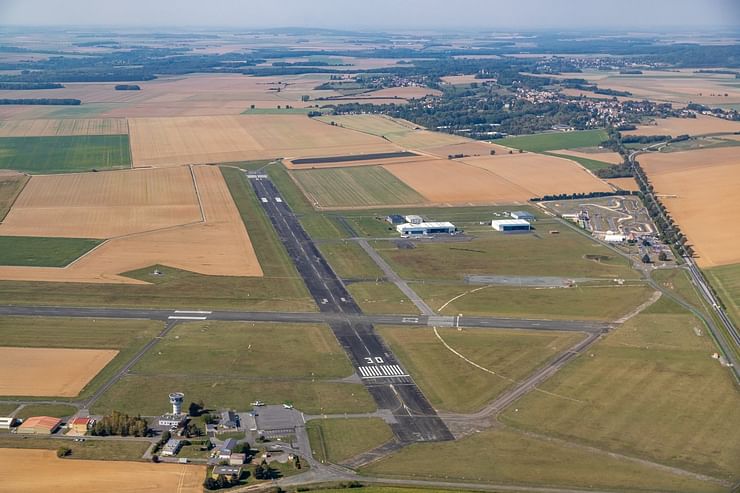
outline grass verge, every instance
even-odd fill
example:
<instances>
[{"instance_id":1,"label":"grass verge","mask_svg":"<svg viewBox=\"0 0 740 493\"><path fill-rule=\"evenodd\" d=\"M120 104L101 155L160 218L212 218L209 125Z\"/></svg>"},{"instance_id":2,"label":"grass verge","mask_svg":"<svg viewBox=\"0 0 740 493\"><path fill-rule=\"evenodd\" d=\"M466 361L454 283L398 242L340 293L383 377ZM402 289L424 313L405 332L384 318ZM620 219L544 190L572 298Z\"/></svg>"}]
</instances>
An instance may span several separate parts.
<instances>
[{"instance_id":1,"label":"grass verge","mask_svg":"<svg viewBox=\"0 0 740 493\"><path fill-rule=\"evenodd\" d=\"M72 459L95 460L118 460L123 461L140 460L150 443L144 441L100 440L87 440L83 442L75 442L71 440L64 440L49 438L34 437L6 436L0 435L0 448L46 449L55 450L62 446L70 448L72 453L64 460Z\"/></svg>"},{"instance_id":2,"label":"grass verge","mask_svg":"<svg viewBox=\"0 0 740 493\"><path fill-rule=\"evenodd\" d=\"M307 428L312 450L316 459L322 462L338 463L383 444L394 437L389 426L380 418L354 419L331 419L313 420L308 423Z\"/></svg>"}]
</instances>

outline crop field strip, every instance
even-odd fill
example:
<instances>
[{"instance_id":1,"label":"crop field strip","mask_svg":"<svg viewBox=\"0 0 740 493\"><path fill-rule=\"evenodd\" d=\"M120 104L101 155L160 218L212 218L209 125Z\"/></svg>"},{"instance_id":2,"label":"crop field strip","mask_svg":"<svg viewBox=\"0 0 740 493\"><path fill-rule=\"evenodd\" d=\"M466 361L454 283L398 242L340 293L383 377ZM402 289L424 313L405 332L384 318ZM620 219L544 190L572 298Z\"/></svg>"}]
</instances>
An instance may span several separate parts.
<instances>
[{"instance_id":1,"label":"crop field strip","mask_svg":"<svg viewBox=\"0 0 740 493\"><path fill-rule=\"evenodd\" d=\"M128 129L127 120L123 118L115 119L47 119L25 120L8 120L0 121L0 137L24 137L57 136L100 135L128 135Z\"/></svg>"},{"instance_id":2,"label":"crop field strip","mask_svg":"<svg viewBox=\"0 0 740 493\"><path fill-rule=\"evenodd\" d=\"M10 137L0 137L0 168L11 169L35 174L44 173L65 173L96 170L106 170L128 168L132 165L128 135L73 135L71 136Z\"/></svg>"},{"instance_id":3,"label":"crop field strip","mask_svg":"<svg viewBox=\"0 0 740 493\"><path fill-rule=\"evenodd\" d=\"M425 198L381 167L355 167L351 168L340 168L291 171L291 176L295 179L310 201L319 207L328 208L386 205L397 205L420 204L426 202Z\"/></svg>"},{"instance_id":4,"label":"crop field strip","mask_svg":"<svg viewBox=\"0 0 740 493\"><path fill-rule=\"evenodd\" d=\"M539 152L595 146L597 146L608 137L604 130L586 130L588 131L556 132L503 138L496 141L500 145L532 152Z\"/></svg>"}]
</instances>

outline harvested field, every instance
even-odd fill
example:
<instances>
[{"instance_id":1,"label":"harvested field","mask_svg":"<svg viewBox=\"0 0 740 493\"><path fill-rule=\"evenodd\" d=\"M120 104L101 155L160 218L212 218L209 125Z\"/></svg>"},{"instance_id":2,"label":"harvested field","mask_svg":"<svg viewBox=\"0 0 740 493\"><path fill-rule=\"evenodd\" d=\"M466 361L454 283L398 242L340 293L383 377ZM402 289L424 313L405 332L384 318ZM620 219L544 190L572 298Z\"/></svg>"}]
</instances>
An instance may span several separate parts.
<instances>
[{"instance_id":1,"label":"harvested field","mask_svg":"<svg viewBox=\"0 0 740 493\"><path fill-rule=\"evenodd\" d=\"M466 142L429 148L425 149L425 153L442 158L446 158L450 155L463 154L467 156L490 156L492 150L498 155L503 155L508 154L509 150L508 148L482 141L471 140Z\"/></svg>"},{"instance_id":2,"label":"harvested field","mask_svg":"<svg viewBox=\"0 0 740 493\"><path fill-rule=\"evenodd\" d=\"M625 135L669 135L673 137L686 134L691 135L701 135L715 133L725 133L740 132L740 122L735 122L705 115L700 115L695 118L670 118L655 120L653 124L639 126L636 130L632 130L621 132Z\"/></svg>"},{"instance_id":3,"label":"harvested field","mask_svg":"<svg viewBox=\"0 0 740 493\"><path fill-rule=\"evenodd\" d=\"M552 150L553 153L561 155L570 156L599 161L611 164L621 164L624 160L619 153L610 151L593 152L589 152L579 149L574 149L570 150L566 149L561 149L559 150Z\"/></svg>"},{"instance_id":4,"label":"harvested field","mask_svg":"<svg viewBox=\"0 0 740 493\"><path fill-rule=\"evenodd\" d=\"M317 120L327 123L333 122L339 126L379 136L390 134L409 132L419 127L414 124L405 120L397 119L382 115L361 114L363 115L333 115L318 117Z\"/></svg>"},{"instance_id":5,"label":"harvested field","mask_svg":"<svg viewBox=\"0 0 740 493\"><path fill-rule=\"evenodd\" d=\"M139 462L118 462L112 461L59 459L52 450L0 449L0 477L4 478L0 488L0 492L8 492L45 493L49 491L60 493L92 493L102 491L113 493L138 493L144 491L154 491L188 493L201 493L204 474L204 466L172 464L158 464Z\"/></svg>"},{"instance_id":6,"label":"harvested field","mask_svg":"<svg viewBox=\"0 0 740 493\"><path fill-rule=\"evenodd\" d=\"M22 190L29 178L27 175L11 171L0 170L0 224L10 209L10 208Z\"/></svg>"},{"instance_id":7,"label":"harvested field","mask_svg":"<svg viewBox=\"0 0 740 493\"><path fill-rule=\"evenodd\" d=\"M417 204L425 202L424 198L402 181L382 167L358 167L339 169L310 170L294 171L292 175L299 185L311 203L318 207L344 207L390 205Z\"/></svg>"},{"instance_id":8,"label":"harvested field","mask_svg":"<svg viewBox=\"0 0 740 493\"><path fill-rule=\"evenodd\" d=\"M569 160L543 155L526 153L501 156L486 156L453 160L430 160L426 162L389 165L385 168L431 201L437 203L464 204L514 203L524 202L533 197L547 194L604 191L612 190L608 185Z\"/></svg>"},{"instance_id":9,"label":"harvested field","mask_svg":"<svg viewBox=\"0 0 740 493\"><path fill-rule=\"evenodd\" d=\"M397 164L383 166L394 175L426 198L430 202L441 204L522 203L532 198L532 194L523 188L495 174L481 168L469 165L456 161L438 159L419 163Z\"/></svg>"},{"instance_id":10,"label":"harvested field","mask_svg":"<svg viewBox=\"0 0 740 493\"><path fill-rule=\"evenodd\" d=\"M482 168L498 175L509 181L518 185L531 192L533 196L541 196L549 194L591 192L598 191L611 191L608 185L575 163L567 159L531 153L515 154L500 157L492 156L464 159L465 163Z\"/></svg>"},{"instance_id":11,"label":"harvested field","mask_svg":"<svg viewBox=\"0 0 740 493\"><path fill-rule=\"evenodd\" d=\"M25 120L14 120L0 121L0 137L56 136L89 135L105 135L128 134L127 120L120 118L116 119L47 119Z\"/></svg>"},{"instance_id":12,"label":"harvested field","mask_svg":"<svg viewBox=\"0 0 740 493\"><path fill-rule=\"evenodd\" d=\"M389 134L385 137L392 142L404 148L413 149L424 149L449 145L470 142L470 140L464 137L438 132L434 132L426 130L414 130L414 131L396 134Z\"/></svg>"},{"instance_id":13,"label":"harvested field","mask_svg":"<svg viewBox=\"0 0 740 493\"><path fill-rule=\"evenodd\" d=\"M87 238L98 238L103 239L200 221L201 214L190 170L185 167L171 169L114 171L110 172L39 176L32 177L18 198L0 228L0 235Z\"/></svg>"},{"instance_id":14,"label":"harvested field","mask_svg":"<svg viewBox=\"0 0 740 493\"><path fill-rule=\"evenodd\" d=\"M740 186L740 173L738 169L738 152L733 146L712 149L667 153L651 153L640 156L640 162L658 193L668 195L663 202L693 246L698 256L697 263L702 267L711 267L740 262L740 249L736 248L740 236L740 224L736 219L740 212L740 205L735 199Z\"/></svg>"},{"instance_id":15,"label":"harvested field","mask_svg":"<svg viewBox=\"0 0 740 493\"><path fill-rule=\"evenodd\" d=\"M395 87L391 88L386 88L357 95L362 97L385 98L413 99L422 98L428 95L436 96L440 96L442 93L438 90L425 87Z\"/></svg>"},{"instance_id":16,"label":"harvested field","mask_svg":"<svg viewBox=\"0 0 740 493\"><path fill-rule=\"evenodd\" d=\"M607 179L606 182L622 190L633 191L639 191L639 187L634 177L627 177L625 178L615 178Z\"/></svg>"},{"instance_id":17,"label":"harvested field","mask_svg":"<svg viewBox=\"0 0 740 493\"><path fill-rule=\"evenodd\" d=\"M133 119L129 120L133 161L135 166L178 166L183 164L229 162L284 157L300 157L359 154L398 151L397 147L378 137L324 124L300 115L239 115L241 116L161 118Z\"/></svg>"},{"instance_id":18,"label":"harvested field","mask_svg":"<svg viewBox=\"0 0 740 493\"><path fill-rule=\"evenodd\" d=\"M473 83L481 83L485 81L495 81L495 79L478 79L474 73L469 75L465 75L445 76L441 77L442 82L452 85L467 85ZM467 56L467 55L463 58L476 58L476 56ZM492 56L494 56L498 58L497 54Z\"/></svg>"},{"instance_id":19,"label":"harvested field","mask_svg":"<svg viewBox=\"0 0 740 493\"><path fill-rule=\"evenodd\" d=\"M88 382L117 355L118 350L82 349L36 348L0 347L0 370L4 374L13 375L13 378L4 379L0 384L0 395L13 396L39 396L76 397Z\"/></svg>"},{"instance_id":20,"label":"harvested field","mask_svg":"<svg viewBox=\"0 0 740 493\"><path fill-rule=\"evenodd\" d=\"M219 169L215 167L194 167L193 171L196 181L205 221L198 222L114 238L108 241L64 269L9 267L0 267L0 279L101 283L125 283L144 284L145 282L121 276L118 274L158 264L207 275L236 276L262 276L262 271L240 216ZM132 171L128 173L177 172L189 174L188 169Z\"/></svg>"}]
</instances>

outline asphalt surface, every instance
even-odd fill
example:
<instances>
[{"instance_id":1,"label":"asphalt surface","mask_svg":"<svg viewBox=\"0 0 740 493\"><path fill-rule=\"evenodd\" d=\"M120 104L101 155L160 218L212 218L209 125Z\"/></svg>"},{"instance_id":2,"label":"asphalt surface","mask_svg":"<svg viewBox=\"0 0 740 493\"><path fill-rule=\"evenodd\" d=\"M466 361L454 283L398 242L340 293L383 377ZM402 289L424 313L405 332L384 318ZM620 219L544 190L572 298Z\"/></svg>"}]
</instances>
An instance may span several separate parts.
<instances>
[{"instance_id":1,"label":"asphalt surface","mask_svg":"<svg viewBox=\"0 0 740 493\"><path fill-rule=\"evenodd\" d=\"M390 410L397 421L391 427L398 440L403 443L430 441L452 440L453 436L422 393L390 350L376 334L372 324L367 321L357 320L356 316L363 313L282 198L280 193L271 181L265 178L251 178L250 182L261 204L307 287L322 313L345 315L345 317L326 321L346 352L362 381L380 408Z\"/></svg>"},{"instance_id":2,"label":"asphalt surface","mask_svg":"<svg viewBox=\"0 0 740 493\"><path fill-rule=\"evenodd\" d=\"M520 319L489 317L451 317L388 314L370 315L360 313L304 312L255 312L155 309L29 306L0 305L0 316L27 316L48 317L141 319L167 321L175 320L188 321L206 320L248 322L315 323L329 323L335 321L349 321L380 325L435 326L456 326L474 328L486 328L596 332L602 332L610 328L610 324L601 322L537 319Z\"/></svg>"}]
</instances>

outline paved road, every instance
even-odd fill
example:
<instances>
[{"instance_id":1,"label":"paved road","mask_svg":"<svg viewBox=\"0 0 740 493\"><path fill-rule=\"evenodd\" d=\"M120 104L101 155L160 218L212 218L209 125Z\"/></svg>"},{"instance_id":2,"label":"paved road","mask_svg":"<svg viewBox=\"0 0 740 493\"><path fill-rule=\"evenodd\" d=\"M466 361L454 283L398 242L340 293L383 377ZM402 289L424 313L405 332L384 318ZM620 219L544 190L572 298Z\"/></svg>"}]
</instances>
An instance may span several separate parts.
<instances>
[{"instance_id":1,"label":"paved road","mask_svg":"<svg viewBox=\"0 0 740 493\"><path fill-rule=\"evenodd\" d=\"M361 247L384 273L387 279L395 284L414 304L424 315L431 316L435 316L435 313L428 304L411 289L408 285L375 250L365 239L355 240Z\"/></svg>"},{"instance_id":2,"label":"paved road","mask_svg":"<svg viewBox=\"0 0 740 493\"><path fill-rule=\"evenodd\" d=\"M370 315L359 313L304 312L256 312L154 309L28 306L0 305L0 316L25 316L48 317L142 319L168 321L187 321L200 320L299 323L327 323L335 321L352 321L378 325L439 326L449 326L458 325L458 320L454 317L434 317L415 315L400 315L390 314ZM459 327L488 328L592 332L601 332L611 327L610 323L572 320L522 319L495 317L459 317Z\"/></svg>"},{"instance_id":3,"label":"paved road","mask_svg":"<svg viewBox=\"0 0 740 493\"><path fill-rule=\"evenodd\" d=\"M453 436L398 360L375 332L372 324L367 321L357 320L356 316L363 313L282 198L278 190L268 178L251 178L250 182L261 204L307 287L322 313L338 314L344 317L329 319L328 324L347 353L363 383L380 408L390 410L398 422L391 426L398 440L403 443L427 441L452 440Z\"/></svg>"}]
</instances>

